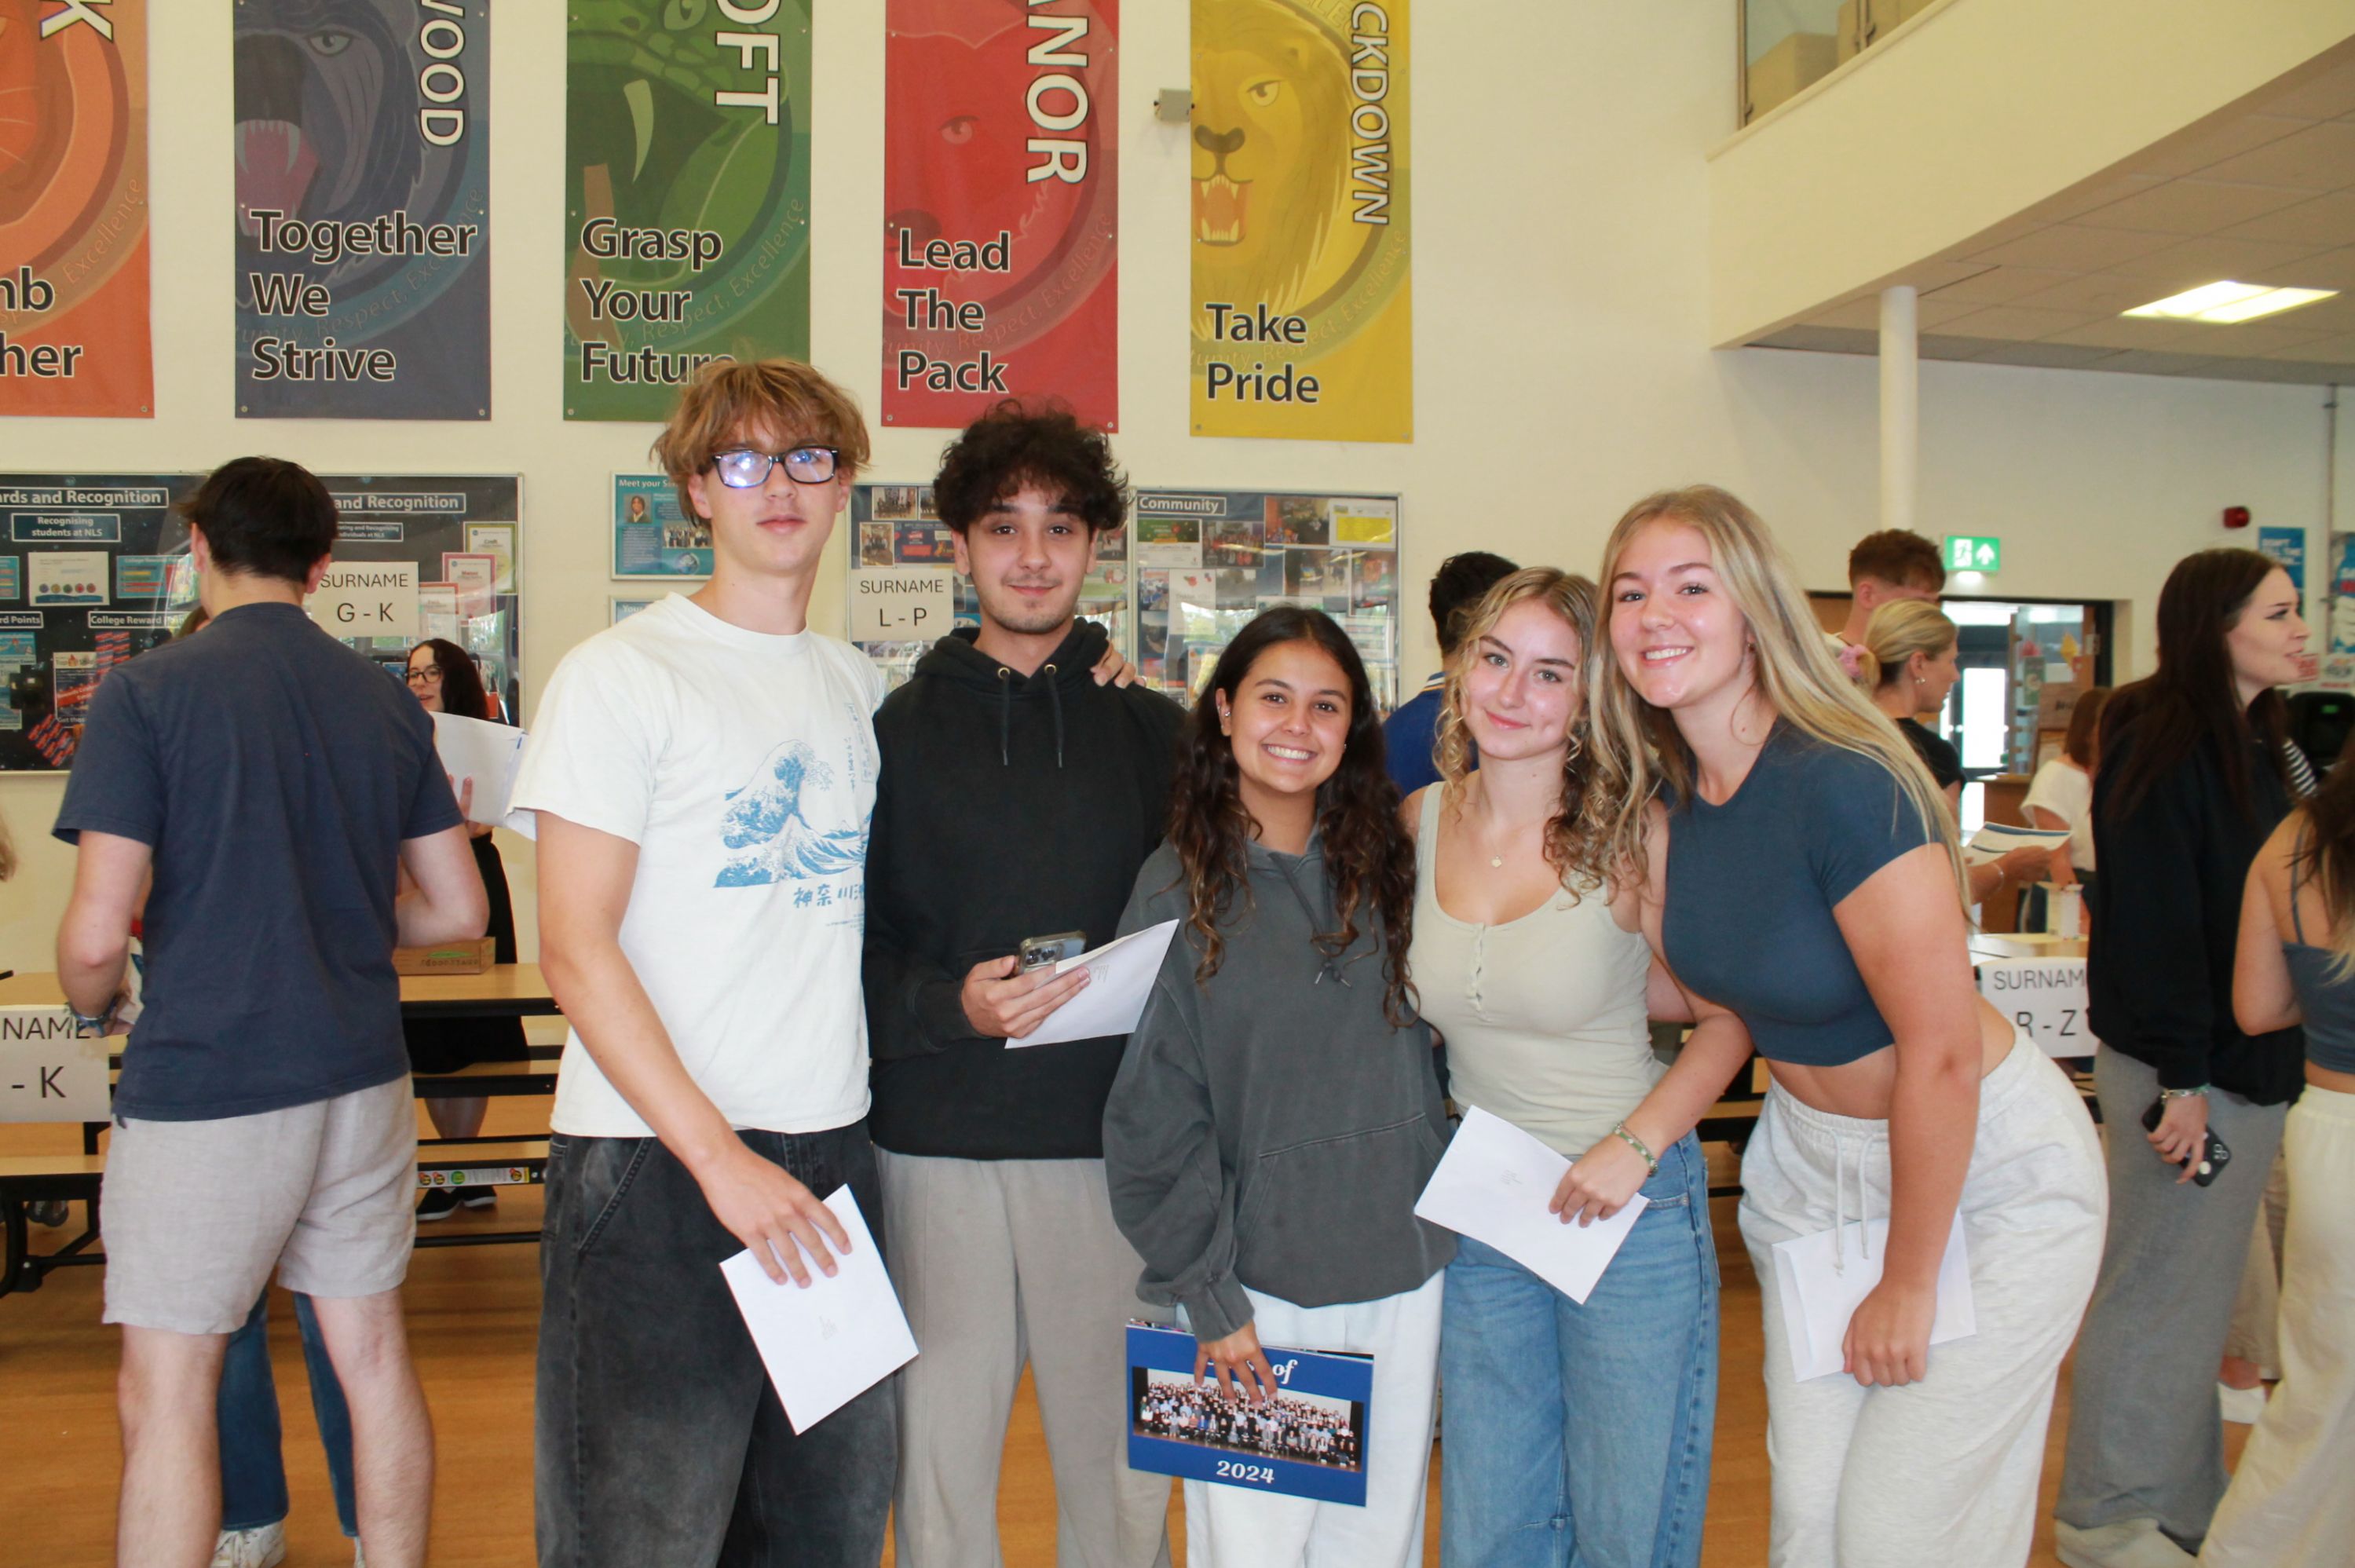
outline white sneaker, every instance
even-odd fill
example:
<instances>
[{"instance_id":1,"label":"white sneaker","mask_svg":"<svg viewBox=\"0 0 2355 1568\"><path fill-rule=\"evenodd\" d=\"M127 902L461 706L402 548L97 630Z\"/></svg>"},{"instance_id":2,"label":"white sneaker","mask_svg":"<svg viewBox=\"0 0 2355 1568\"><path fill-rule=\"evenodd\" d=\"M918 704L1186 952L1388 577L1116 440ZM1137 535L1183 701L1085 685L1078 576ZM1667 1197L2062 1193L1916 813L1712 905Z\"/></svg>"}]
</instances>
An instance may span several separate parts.
<instances>
[{"instance_id":1,"label":"white sneaker","mask_svg":"<svg viewBox=\"0 0 2355 1568\"><path fill-rule=\"evenodd\" d=\"M2248 1389L2239 1389L2219 1381L2218 1388L2220 1408L2222 1421L2243 1424L2253 1424L2259 1419L2265 1406L2266 1393L2263 1386Z\"/></svg>"},{"instance_id":2,"label":"white sneaker","mask_svg":"<svg viewBox=\"0 0 2355 1568\"><path fill-rule=\"evenodd\" d=\"M2055 1520L2056 1555L2070 1568L2195 1568L2197 1559L2159 1531L2155 1520L2138 1519L2083 1531Z\"/></svg>"},{"instance_id":3,"label":"white sneaker","mask_svg":"<svg viewBox=\"0 0 2355 1568\"><path fill-rule=\"evenodd\" d=\"M286 1558L286 1546L282 1521L254 1528L219 1533L210 1568L275 1568Z\"/></svg>"}]
</instances>

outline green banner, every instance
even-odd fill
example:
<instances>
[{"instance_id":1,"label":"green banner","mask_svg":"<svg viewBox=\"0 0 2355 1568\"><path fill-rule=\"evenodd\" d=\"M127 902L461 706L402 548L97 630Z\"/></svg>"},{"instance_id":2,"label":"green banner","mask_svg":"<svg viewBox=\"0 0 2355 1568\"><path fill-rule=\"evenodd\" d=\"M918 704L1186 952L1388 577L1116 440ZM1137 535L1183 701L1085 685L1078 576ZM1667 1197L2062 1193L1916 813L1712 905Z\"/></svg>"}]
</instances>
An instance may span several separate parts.
<instances>
[{"instance_id":1,"label":"green banner","mask_svg":"<svg viewBox=\"0 0 2355 1568\"><path fill-rule=\"evenodd\" d=\"M711 357L808 357L811 0L570 0L568 42L565 407L567 419L663 421L680 386Z\"/></svg>"}]
</instances>

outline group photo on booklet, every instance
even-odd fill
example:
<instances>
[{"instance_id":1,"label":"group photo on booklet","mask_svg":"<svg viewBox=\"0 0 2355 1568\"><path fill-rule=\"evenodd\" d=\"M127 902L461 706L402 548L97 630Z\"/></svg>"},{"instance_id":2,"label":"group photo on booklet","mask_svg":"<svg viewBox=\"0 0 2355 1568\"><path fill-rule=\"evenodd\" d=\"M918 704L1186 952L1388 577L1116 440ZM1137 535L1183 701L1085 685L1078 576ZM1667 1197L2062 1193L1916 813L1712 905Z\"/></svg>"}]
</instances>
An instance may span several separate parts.
<instances>
[{"instance_id":1,"label":"group photo on booklet","mask_svg":"<svg viewBox=\"0 0 2355 1568\"><path fill-rule=\"evenodd\" d=\"M1607 6L1363 0L585 0L499 10L487 0L0 0L0 1568L2355 1568L2355 4L1793 0Z\"/></svg>"}]
</instances>

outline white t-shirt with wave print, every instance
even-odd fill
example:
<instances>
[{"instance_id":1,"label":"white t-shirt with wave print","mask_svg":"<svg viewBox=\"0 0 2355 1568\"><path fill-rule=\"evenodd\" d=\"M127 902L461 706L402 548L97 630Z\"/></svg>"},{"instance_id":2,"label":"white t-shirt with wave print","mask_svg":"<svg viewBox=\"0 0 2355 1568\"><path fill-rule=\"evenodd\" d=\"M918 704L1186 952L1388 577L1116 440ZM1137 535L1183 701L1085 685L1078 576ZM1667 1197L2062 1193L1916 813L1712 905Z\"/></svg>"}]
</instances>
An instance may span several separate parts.
<instances>
[{"instance_id":1,"label":"white t-shirt with wave print","mask_svg":"<svg viewBox=\"0 0 2355 1568\"><path fill-rule=\"evenodd\" d=\"M884 686L869 661L846 643L812 632L781 636L738 628L675 594L574 647L560 662L541 698L520 766L513 804L635 842L639 861L619 940L691 1077L734 1125L792 1133L823 1130L858 1121L868 1110L868 1043L861 989L865 860L879 758L870 720ZM574 1028L565 1046L551 1125L559 1134L643 1137L652 1131L599 1070Z\"/></svg>"}]
</instances>

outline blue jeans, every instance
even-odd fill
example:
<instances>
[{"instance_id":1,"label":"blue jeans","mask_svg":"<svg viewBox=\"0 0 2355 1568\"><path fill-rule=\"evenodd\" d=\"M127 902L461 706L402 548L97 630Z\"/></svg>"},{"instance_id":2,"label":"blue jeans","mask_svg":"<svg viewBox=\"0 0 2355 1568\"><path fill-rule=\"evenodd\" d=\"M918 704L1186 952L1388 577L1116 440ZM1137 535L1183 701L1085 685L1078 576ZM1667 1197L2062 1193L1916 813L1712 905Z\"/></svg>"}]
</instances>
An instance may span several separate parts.
<instances>
[{"instance_id":1,"label":"blue jeans","mask_svg":"<svg viewBox=\"0 0 2355 1568\"><path fill-rule=\"evenodd\" d=\"M1690 1135L1662 1155L1659 1172L1641 1189L1650 1203L1582 1307L1497 1250L1466 1236L1447 1271L1440 1355L1443 1461L1442 1559L1448 1568L1691 1568L1699 1563L1711 1454L1718 1365L1719 1275L1708 1211L1706 1170L1697 1140Z\"/></svg>"},{"instance_id":2,"label":"blue jeans","mask_svg":"<svg viewBox=\"0 0 2355 1568\"><path fill-rule=\"evenodd\" d=\"M291 1507L282 1459L280 1412L268 1346L265 1290L242 1327L228 1339L217 1402L223 1531L250 1530L284 1520ZM349 1414L344 1396L324 1345L309 1297L299 1293L293 1296L316 1423L321 1435L342 1531L346 1538L357 1539Z\"/></svg>"},{"instance_id":3,"label":"blue jeans","mask_svg":"<svg viewBox=\"0 0 2355 1568\"><path fill-rule=\"evenodd\" d=\"M719 1265L744 1247L716 1218L687 1168L655 1139L559 1136L550 1138L541 1254L543 1290L536 1395L536 1499L538 1560L545 1568L645 1568L651 1564L717 1564L720 1568L871 1568L880 1561L897 1463L895 1380L886 1379L799 1435L787 1419ZM880 1247L888 1248L874 1152L863 1120L845 1127L796 1135L741 1129L741 1141L822 1198L847 1182Z\"/></svg>"}]
</instances>

